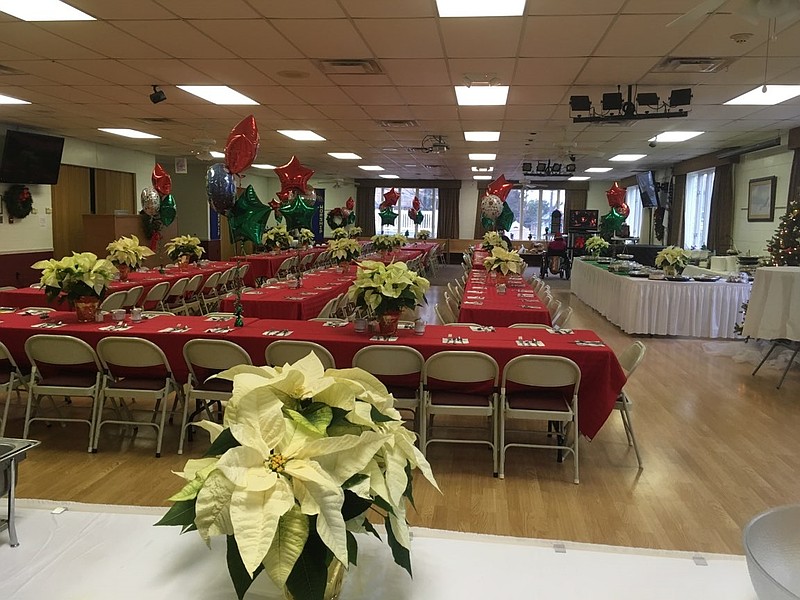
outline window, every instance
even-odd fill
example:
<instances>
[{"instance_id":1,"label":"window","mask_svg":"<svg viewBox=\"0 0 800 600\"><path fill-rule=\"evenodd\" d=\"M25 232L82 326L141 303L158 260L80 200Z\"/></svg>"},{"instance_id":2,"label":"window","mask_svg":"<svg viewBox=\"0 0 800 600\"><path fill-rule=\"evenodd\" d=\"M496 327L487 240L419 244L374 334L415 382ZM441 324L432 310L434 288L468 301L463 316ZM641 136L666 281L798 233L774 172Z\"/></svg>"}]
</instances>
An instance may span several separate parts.
<instances>
[{"instance_id":1,"label":"window","mask_svg":"<svg viewBox=\"0 0 800 600\"><path fill-rule=\"evenodd\" d=\"M711 200L714 177L714 168L687 173L685 196L684 223L684 246L688 248L701 249L707 242Z\"/></svg>"},{"instance_id":2,"label":"window","mask_svg":"<svg viewBox=\"0 0 800 600\"><path fill-rule=\"evenodd\" d=\"M641 237L641 228L642 224L643 208L641 200L640 191L637 185L632 185L627 188L626 195L626 203L630 210L629 214L626 221L630 229L630 237Z\"/></svg>"},{"instance_id":3,"label":"window","mask_svg":"<svg viewBox=\"0 0 800 600\"><path fill-rule=\"evenodd\" d=\"M375 195L375 231L386 234L407 233L412 238L417 229L425 229L431 232L431 238L436 238L438 217L438 188L394 188L401 196L393 211L399 214L393 225L381 225L380 210L379 206L384 200L383 195L391 190L392 187L376 188ZM408 215L408 210L412 208L413 200L415 196L420 200L421 206L420 210L424 218L421 224L416 225Z\"/></svg>"},{"instance_id":4,"label":"window","mask_svg":"<svg viewBox=\"0 0 800 600\"><path fill-rule=\"evenodd\" d=\"M515 189L511 190L506 201L514 214L515 220L509 232L509 237L514 240L545 239L546 234L545 229L552 234L551 215L556 209L560 211L562 215L560 228L562 232L566 230L565 225L565 190Z\"/></svg>"}]
</instances>

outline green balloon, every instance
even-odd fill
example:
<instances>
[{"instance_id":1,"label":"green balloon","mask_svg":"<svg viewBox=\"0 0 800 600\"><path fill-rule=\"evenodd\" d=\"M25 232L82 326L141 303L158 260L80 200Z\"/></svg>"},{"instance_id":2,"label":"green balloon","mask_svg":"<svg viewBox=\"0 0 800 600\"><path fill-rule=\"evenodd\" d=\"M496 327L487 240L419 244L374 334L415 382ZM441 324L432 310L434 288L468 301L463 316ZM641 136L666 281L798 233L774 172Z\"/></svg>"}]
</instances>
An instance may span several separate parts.
<instances>
[{"instance_id":1,"label":"green balloon","mask_svg":"<svg viewBox=\"0 0 800 600\"><path fill-rule=\"evenodd\" d=\"M260 201L251 184L239 197L228 215L232 241L248 240L260 245L264 230L271 208Z\"/></svg>"},{"instance_id":2,"label":"green balloon","mask_svg":"<svg viewBox=\"0 0 800 600\"><path fill-rule=\"evenodd\" d=\"M302 195L298 195L293 199L281 205L279 210L286 221L286 228L291 231L292 230L305 228L312 229L312 220L315 210L314 203L308 204Z\"/></svg>"},{"instance_id":3,"label":"green balloon","mask_svg":"<svg viewBox=\"0 0 800 600\"><path fill-rule=\"evenodd\" d=\"M495 222L497 230L508 231L510 230L513 224L514 220L514 216L513 212L507 203L503 202L503 208L501 214L497 218Z\"/></svg>"},{"instance_id":4,"label":"green balloon","mask_svg":"<svg viewBox=\"0 0 800 600\"><path fill-rule=\"evenodd\" d=\"M170 194L165 196L161 199L159 211L160 219L165 227L167 227L175 220L176 214L176 203L173 195Z\"/></svg>"}]
</instances>

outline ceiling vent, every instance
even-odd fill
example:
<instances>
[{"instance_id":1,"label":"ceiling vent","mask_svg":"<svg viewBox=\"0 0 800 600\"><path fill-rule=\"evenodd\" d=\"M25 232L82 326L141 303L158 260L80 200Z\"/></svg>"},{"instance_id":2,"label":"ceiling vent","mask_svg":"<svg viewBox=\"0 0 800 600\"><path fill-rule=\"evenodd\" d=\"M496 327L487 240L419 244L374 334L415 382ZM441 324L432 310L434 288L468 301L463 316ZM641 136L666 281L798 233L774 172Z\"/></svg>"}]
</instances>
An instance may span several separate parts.
<instances>
[{"instance_id":1,"label":"ceiling vent","mask_svg":"<svg viewBox=\"0 0 800 600\"><path fill-rule=\"evenodd\" d=\"M382 74L383 72L378 62L373 59L331 59L329 60L319 60L315 61L316 66L324 73L330 75L369 75Z\"/></svg>"},{"instance_id":2,"label":"ceiling vent","mask_svg":"<svg viewBox=\"0 0 800 600\"><path fill-rule=\"evenodd\" d=\"M414 128L420 126L416 120L381 120L377 122L381 127L391 129L397 129Z\"/></svg>"},{"instance_id":3,"label":"ceiling vent","mask_svg":"<svg viewBox=\"0 0 800 600\"><path fill-rule=\"evenodd\" d=\"M733 63L735 59L728 57L724 58L718 57L665 57L652 71L657 72L687 73L698 74L709 74L718 72L728 67Z\"/></svg>"}]
</instances>

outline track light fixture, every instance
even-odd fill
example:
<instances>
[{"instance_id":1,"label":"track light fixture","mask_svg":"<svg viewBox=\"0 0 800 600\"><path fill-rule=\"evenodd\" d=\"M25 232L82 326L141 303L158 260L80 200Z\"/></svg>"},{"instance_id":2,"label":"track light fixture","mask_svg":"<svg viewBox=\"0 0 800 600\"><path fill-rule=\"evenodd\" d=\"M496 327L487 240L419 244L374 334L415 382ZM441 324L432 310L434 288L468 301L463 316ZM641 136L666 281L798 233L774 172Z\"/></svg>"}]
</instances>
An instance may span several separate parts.
<instances>
[{"instance_id":1,"label":"track light fixture","mask_svg":"<svg viewBox=\"0 0 800 600\"><path fill-rule=\"evenodd\" d=\"M158 85L152 85L153 92L149 96L150 100L153 104L157 104L168 99L164 91L160 90Z\"/></svg>"},{"instance_id":2,"label":"track light fixture","mask_svg":"<svg viewBox=\"0 0 800 600\"><path fill-rule=\"evenodd\" d=\"M591 100L588 96L570 96L570 113L588 113L588 114L573 116L573 123L614 122L636 120L659 119L688 116L686 109L678 107L690 106L693 91L689 88L672 90L668 102L662 102L657 93L649 92L637 93L634 101L633 86L628 84L626 97L619 86L617 92L603 93L600 112L594 111Z\"/></svg>"}]
</instances>

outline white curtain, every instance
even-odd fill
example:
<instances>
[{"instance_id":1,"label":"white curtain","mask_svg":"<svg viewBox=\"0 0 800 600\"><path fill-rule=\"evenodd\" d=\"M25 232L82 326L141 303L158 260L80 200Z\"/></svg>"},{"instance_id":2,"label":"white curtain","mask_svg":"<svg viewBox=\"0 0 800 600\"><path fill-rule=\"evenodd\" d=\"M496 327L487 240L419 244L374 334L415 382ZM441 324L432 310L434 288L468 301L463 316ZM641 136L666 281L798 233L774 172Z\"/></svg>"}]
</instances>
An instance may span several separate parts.
<instances>
[{"instance_id":1,"label":"white curtain","mask_svg":"<svg viewBox=\"0 0 800 600\"><path fill-rule=\"evenodd\" d=\"M712 192L714 177L714 168L687 173L684 212L684 245L688 248L700 249L707 244Z\"/></svg>"},{"instance_id":2,"label":"white curtain","mask_svg":"<svg viewBox=\"0 0 800 600\"><path fill-rule=\"evenodd\" d=\"M626 195L626 203L630 210L629 216L627 217L626 221L629 226L631 237L641 237L641 231L643 211L639 188L635 185L632 185L627 188Z\"/></svg>"}]
</instances>

